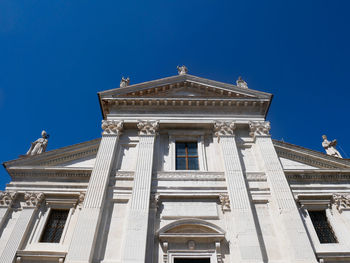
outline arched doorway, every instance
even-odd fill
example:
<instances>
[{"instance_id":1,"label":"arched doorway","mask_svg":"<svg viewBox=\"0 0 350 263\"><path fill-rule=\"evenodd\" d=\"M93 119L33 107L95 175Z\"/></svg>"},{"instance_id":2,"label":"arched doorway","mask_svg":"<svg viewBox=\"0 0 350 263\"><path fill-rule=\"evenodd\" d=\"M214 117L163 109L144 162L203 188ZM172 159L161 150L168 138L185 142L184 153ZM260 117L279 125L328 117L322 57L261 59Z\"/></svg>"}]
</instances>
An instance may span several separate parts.
<instances>
[{"instance_id":1,"label":"arched doorway","mask_svg":"<svg viewBox=\"0 0 350 263\"><path fill-rule=\"evenodd\" d=\"M225 241L225 232L217 226L204 220L196 219L183 219L171 223L165 226L158 231L158 235L163 254L163 263L222 263L222 258L221 243Z\"/></svg>"}]
</instances>

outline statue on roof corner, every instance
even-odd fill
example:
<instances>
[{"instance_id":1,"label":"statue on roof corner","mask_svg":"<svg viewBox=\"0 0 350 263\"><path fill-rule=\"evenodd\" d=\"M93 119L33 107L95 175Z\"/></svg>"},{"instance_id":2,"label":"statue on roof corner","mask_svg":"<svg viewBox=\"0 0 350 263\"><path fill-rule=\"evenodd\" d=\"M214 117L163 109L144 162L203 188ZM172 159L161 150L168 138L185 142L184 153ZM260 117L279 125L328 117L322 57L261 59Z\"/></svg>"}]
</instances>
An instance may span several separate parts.
<instances>
[{"instance_id":1,"label":"statue on roof corner","mask_svg":"<svg viewBox=\"0 0 350 263\"><path fill-rule=\"evenodd\" d=\"M188 70L188 68L187 67L183 65L184 66L177 66L179 76L180 75L182 75L187 74Z\"/></svg>"},{"instance_id":2,"label":"statue on roof corner","mask_svg":"<svg viewBox=\"0 0 350 263\"><path fill-rule=\"evenodd\" d=\"M120 83L120 88L124 88L129 85L130 81L129 77L127 78L122 77Z\"/></svg>"},{"instance_id":3,"label":"statue on roof corner","mask_svg":"<svg viewBox=\"0 0 350 263\"><path fill-rule=\"evenodd\" d=\"M27 156L31 156L35 155L40 154L46 151L46 149L48 142L49 135L47 134L45 130L43 130L41 134L42 137L37 139L36 141L31 143L31 147L30 148L26 154Z\"/></svg>"},{"instance_id":4,"label":"statue on roof corner","mask_svg":"<svg viewBox=\"0 0 350 263\"><path fill-rule=\"evenodd\" d=\"M241 76L240 75L236 82L236 85L240 88L248 88L248 87L247 83L243 80Z\"/></svg>"},{"instance_id":5,"label":"statue on roof corner","mask_svg":"<svg viewBox=\"0 0 350 263\"><path fill-rule=\"evenodd\" d=\"M339 152L335 147L337 144L337 140L329 141L327 140L327 136L325 135L322 136L323 140L322 145L325 150L327 154L335 157L342 158L341 154Z\"/></svg>"}]
</instances>

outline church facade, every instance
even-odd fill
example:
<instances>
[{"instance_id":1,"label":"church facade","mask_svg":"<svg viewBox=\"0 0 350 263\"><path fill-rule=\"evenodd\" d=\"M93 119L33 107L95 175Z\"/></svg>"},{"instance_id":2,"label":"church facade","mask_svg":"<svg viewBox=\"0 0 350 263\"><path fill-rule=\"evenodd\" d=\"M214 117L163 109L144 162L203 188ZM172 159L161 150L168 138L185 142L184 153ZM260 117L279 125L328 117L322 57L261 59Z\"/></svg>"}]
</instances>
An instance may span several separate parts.
<instances>
[{"instance_id":1,"label":"church facade","mask_svg":"<svg viewBox=\"0 0 350 263\"><path fill-rule=\"evenodd\" d=\"M201 262L220 263L257 263L268 262L283 263L350 262L350 161L287 143L270 139L270 123L265 119L272 99L272 94L250 89L241 77L234 85L189 75L185 66L178 68L178 75L129 86L129 79L123 79L119 88L98 93L103 117L101 138L46 152L47 135L33 143L26 156L3 163L12 180L0 195L0 263L22 262L111 263L197 263ZM336 143L327 141L330 147Z\"/></svg>"}]
</instances>

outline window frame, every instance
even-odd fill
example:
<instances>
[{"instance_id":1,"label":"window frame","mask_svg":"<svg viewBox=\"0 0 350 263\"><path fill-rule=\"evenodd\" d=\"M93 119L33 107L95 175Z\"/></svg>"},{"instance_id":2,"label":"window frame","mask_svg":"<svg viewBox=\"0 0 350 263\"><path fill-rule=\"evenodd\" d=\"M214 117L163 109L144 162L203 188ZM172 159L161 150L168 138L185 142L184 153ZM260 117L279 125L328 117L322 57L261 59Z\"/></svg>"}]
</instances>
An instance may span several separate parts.
<instances>
[{"instance_id":1,"label":"window frame","mask_svg":"<svg viewBox=\"0 0 350 263\"><path fill-rule=\"evenodd\" d=\"M54 208L50 207L48 212L47 213L44 225L41 232L39 236L38 243L43 243L48 244L46 243L54 244L58 244L63 243L63 241L65 234L67 230L67 225L69 217L71 212L70 209L62 208ZM41 241L43 237L45 232L47 229L50 217L52 214L53 210L59 211L58 210L64 211L68 211L67 216L62 232L59 242L49 242Z\"/></svg>"},{"instance_id":2,"label":"window frame","mask_svg":"<svg viewBox=\"0 0 350 263\"><path fill-rule=\"evenodd\" d=\"M302 218L305 224L306 230L309 234L309 236L314 247L316 253L334 252L338 252L343 250L347 250L347 230L344 229L344 226L339 217L339 213L332 205L332 195L307 195L301 194L297 196L298 203L300 204L300 210ZM333 231L338 243L320 243L319 239L308 211L325 211L328 222Z\"/></svg>"},{"instance_id":3,"label":"window frame","mask_svg":"<svg viewBox=\"0 0 350 263\"><path fill-rule=\"evenodd\" d=\"M175 169L178 170L188 170L195 171L200 170L199 167L199 160L198 147L198 143L197 141L191 142L193 141L186 141L184 142L180 141L176 141L175 144L175 149L178 143L179 145L180 143L185 145L185 155L178 155L176 151L175 152ZM177 164L178 158L183 158L185 159L185 163L186 169L177 169ZM189 164L190 158L193 158L197 160L197 163L198 169L189 169ZM189 144L194 144L197 146L196 149L197 152L196 155L189 155Z\"/></svg>"},{"instance_id":4,"label":"window frame","mask_svg":"<svg viewBox=\"0 0 350 263\"><path fill-rule=\"evenodd\" d=\"M168 132L169 136L169 153L171 160L170 164L171 164L170 170L173 171L208 171L207 161L206 156L205 148L204 144L205 140L204 136L206 132L202 131L177 130L179 131L170 131ZM199 169L197 170L176 170L176 142L197 142L198 160Z\"/></svg>"},{"instance_id":5,"label":"window frame","mask_svg":"<svg viewBox=\"0 0 350 263\"><path fill-rule=\"evenodd\" d=\"M34 223L32 231L30 235L27 243L25 246L25 250L33 251L40 250L49 250L56 249L59 247L66 246L65 242L68 236L67 234L69 229L72 227L72 217L76 214L75 212L78 200L77 201L77 197L73 197L53 198L47 197L46 201L44 206L43 204L38 212L37 218ZM47 242L39 242L44 232L46 226L48 222L49 216L52 209L63 210L69 210L68 214L62 234L59 243Z\"/></svg>"}]
</instances>

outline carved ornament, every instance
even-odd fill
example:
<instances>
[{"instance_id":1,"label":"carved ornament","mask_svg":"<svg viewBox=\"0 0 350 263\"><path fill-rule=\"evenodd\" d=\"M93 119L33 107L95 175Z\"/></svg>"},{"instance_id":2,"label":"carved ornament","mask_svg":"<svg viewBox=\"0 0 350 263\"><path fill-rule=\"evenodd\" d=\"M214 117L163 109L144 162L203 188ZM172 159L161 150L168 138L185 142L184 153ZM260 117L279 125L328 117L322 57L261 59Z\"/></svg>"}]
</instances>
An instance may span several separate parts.
<instances>
[{"instance_id":1,"label":"carved ornament","mask_svg":"<svg viewBox=\"0 0 350 263\"><path fill-rule=\"evenodd\" d=\"M226 211L231 211L229 196L228 194L220 194L219 197L221 205L221 206L223 213L228 212Z\"/></svg>"},{"instance_id":2,"label":"carved ornament","mask_svg":"<svg viewBox=\"0 0 350 263\"><path fill-rule=\"evenodd\" d=\"M139 122L137 125L137 126L139 130L139 135L156 135L157 132L159 128L159 121L139 121Z\"/></svg>"},{"instance_id":3,"label":"carved ornament","mask_svg":"<svg viewBox=\"0 0 350 263\"><path fill-rule=\"evenodd\" d=\"M123 128L123 121L104 120L103 120L102 119L102 123L101 127L103 130L104 131L103 134L111 134L120 135Z\"/></svg>"},{"instance_id":4,"label":"carved ornament","mask_svg":"<svg viewBox=\"0 0 350 263\"><path fill-rule=\"evenodd\" d=\"M269 136L269 132L271 128L270 123L269 121L252 121L249 123L250 129L250 136L254 137L257 136Z\"/></svg>"},{"instance_id":5,"label":"carved ornament","mask_svg":"<svg viewBox=\"0 0 350 263\"><path fill-rule=\"evenodd\" d=\"M236 82L237 87L242 88L248 88L248 87L247 83L243 80L241 76L240 75Z\"/></svg>"},{"instance_id":6,"label":"carved ornament","mask_svg":"<svg viewBox=\"0 0 350 263\"><path fill-rule=\"evenodd\" d=\"M333 197L333 203L338 211L341 213L344 209L349 209L350 207L350 194L344 195L338 194L334 194Z\"/></svg>"},{"instance_id":7,"label":"carved ornament","mask_svg":"<svg viewBox=\"0 0 350 263\"><path fill-rule=\"evenodd\" d=\"M214 126L214 130L215 134L217 137L224 136L230 136L234 135L235 125L235 123L233 122L215 122Z\"/></svg>"},{"instance_id":8,"label":"carved ornament","mask_svg":"<svg viewBox=\"0 0 350 263\"><path fill-rule=\"evenodd\" d=\"M45 198L45 197L44 193L34 193L28 192L24 194L24 198L25 202L28 207L38 207Z\"/></svg>"},{"instance_id":9,"label":"carved ornament","mask_svg":"<svg viewBox=\"0 0 350 263\"><path fill-rule=\"evenodd\" d=\"M10 207L15 199L17 194L16 192L2 191L0 191L0 207Z\"/></svg>"}]
</instances>

